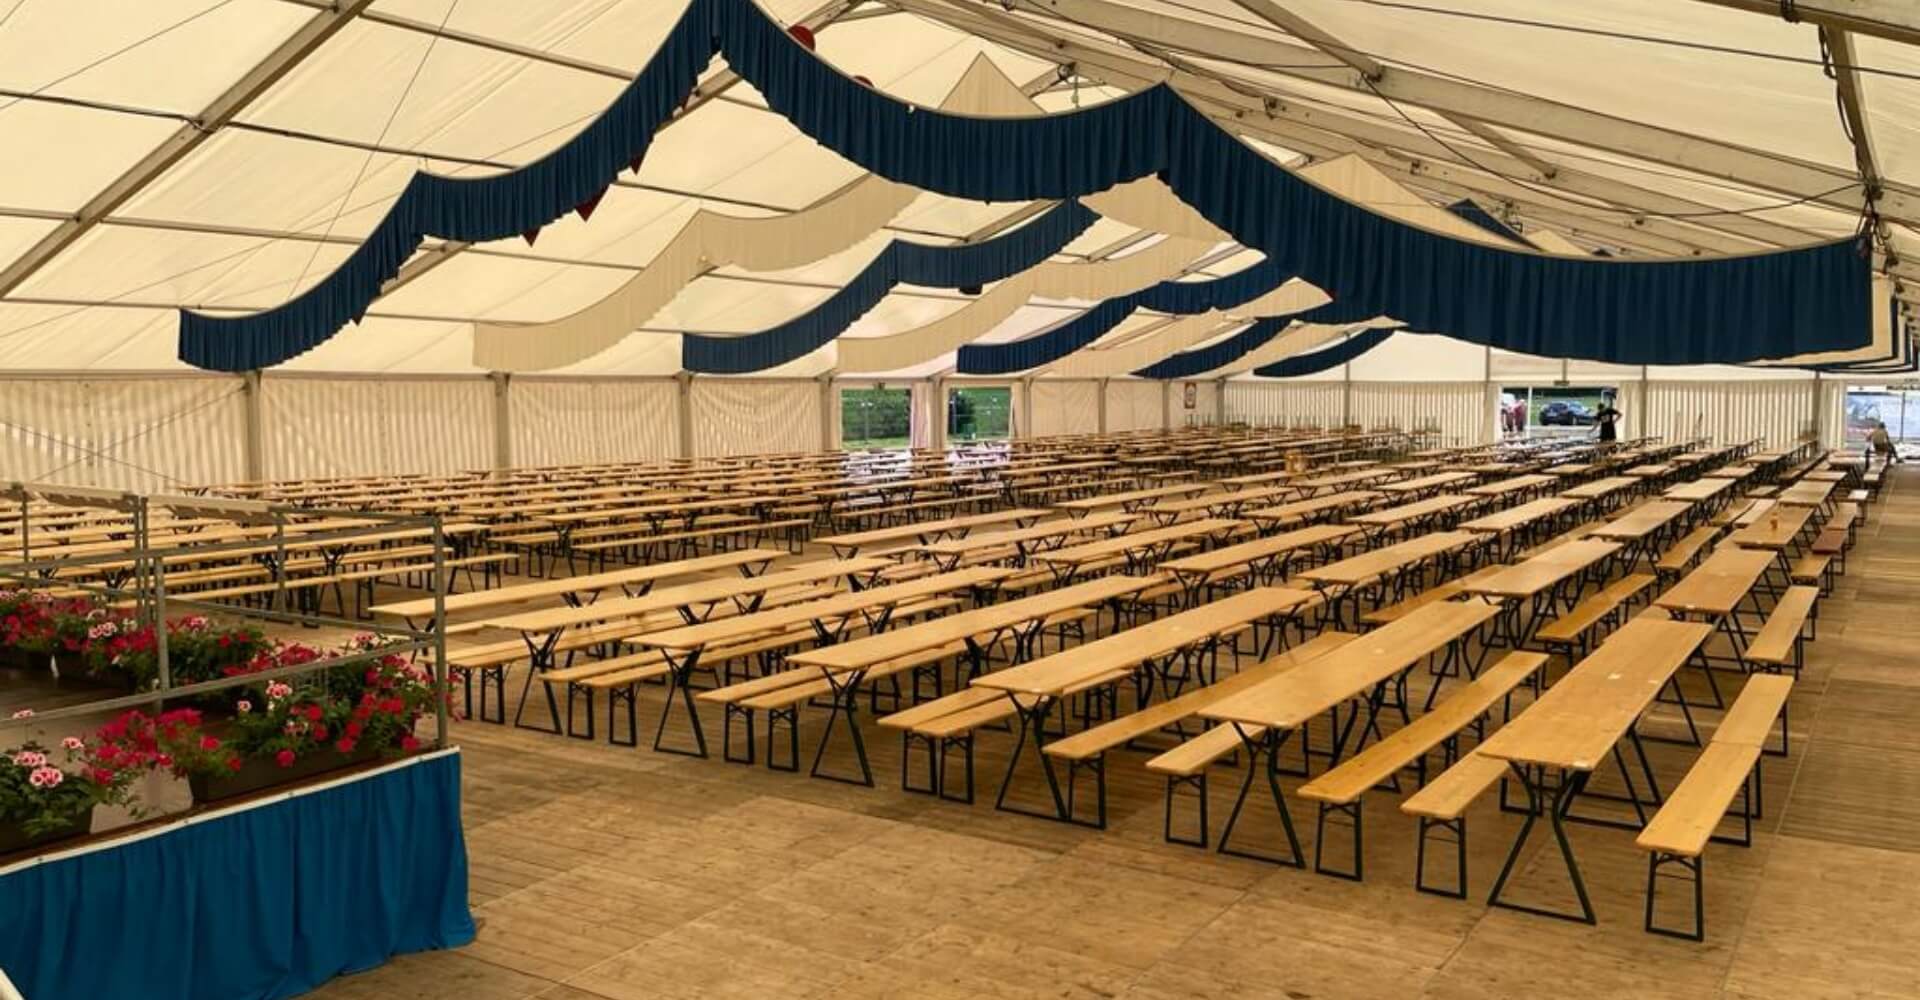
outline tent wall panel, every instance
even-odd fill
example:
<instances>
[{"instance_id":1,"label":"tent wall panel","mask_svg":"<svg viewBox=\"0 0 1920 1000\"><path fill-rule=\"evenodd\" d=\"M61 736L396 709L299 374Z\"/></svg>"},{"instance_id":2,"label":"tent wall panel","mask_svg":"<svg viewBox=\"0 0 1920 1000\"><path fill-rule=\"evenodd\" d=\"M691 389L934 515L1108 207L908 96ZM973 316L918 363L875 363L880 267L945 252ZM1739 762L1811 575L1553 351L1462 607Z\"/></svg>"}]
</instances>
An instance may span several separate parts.
<instances>
[{"instance_id":1,"label":"tent wall panel","mask_svg":"<svg viewBox=\"0 0 1920 1000\"><path fill-rule=\"evenodd\" d=\"M1222 385L1219 381L1177 381L1172 384L1171 423L1174 428L1217 424L1219 415L1218 403ZM1189 409L1185 403L1186 387L1189 383L1194 386L1193 406Z\"/></svg>"},{"instance_id":2,"label":"tent wall panel","mask_svg":"<svg viewBox=\"0 0 1920 1000\"><path fill-rule=\"evenodd\" d=\"M1486 440L1487 427L1486 396L1482 382L1357 382L1353 383L1349 422L1369 429L1388 428L1412 432L1433 431L1447 444L1475 444Z\"/></svg>"},{"instance_id":3,"label":"tent wall panel","mask_svg":"<svg viewBox=\"0 0 1920 1000\"><path fill-rule=\"evenodd\" d=\"M1388 382L1481 381L1486 365L1486 349L1482 346L1437 335L1402 332L1395 334L1373 349L1353 359L1350 366L1352 380L1357 382L1370 381Z\"/></svg>"},{"instance_id":4,"label":"tent wall panel","mask_svg":"<svg viewBox=\"0 0 1920 1000\"><path fill-rule=\"evenodd\" d=\"M1107 410L1107 430L1113 432L1146 429L1162 429L1164 425L1162 387L1159 381L1132 381L1112 380L1106 384Z\"/></svg>"},{"instance_id":5,"label":"tent wall panel","mask_svg":"<svg viewBox=\"0 0 1920 1000\"><path fill-rule=\"evenodd\" d=\"M244 480L245 410L242 380L236 377L85 379L13 379L0 381L0 480L36 480L141 491L177 491L188 486Z\"/></svg>"},{"instance_id":6,"label":"tent wall panel","mask_svg":"<svg viewBox=\"0 0 1920 1000\"><path fill-rule=\"evenodd\" d=\"M406 472L439 473L491 468L493 461L493 385L484 379L335 379L268 376L262 379L262 430L264 476L273 479L375 475Z\"/></svg>"},{"instance_id":7,"label":"tent wall panel","mask_svg":"<svg viewBox=\"0 0 1920 1000\"><path fill-rule=\"evenodd\" d=\"M1281 381L1231 381L1227 383L1227 420L1261 427L1303 427L1326 428L1339 426L1343 421L1345 386L1339 382L1285 380Z\"/></svg>"},{"instance_id":8,"label":"tent wall panel","mask_svg":"<svg viewBox=\"0 0 1920 1000\"><path fill-rule=\"evenodd\" d=\"M823 448L821 437L821 394L817 382L807 381L694 380L691 391L694 456L705 457L763 452L768 453L817 451Z\"/></svg>"},{"instance_id":9,"label":"tent wall panel","mask_svg":"<svg viewBox=\"0 0 1920 1000\"><path fill-rule=\"evenodd\" d=\"M1031 389L1032 404L1031 425L1035 437L1094 432L1099 429L1099 382L1090 380L1035 380Z\"/></svg>"},{"instance_id":10,"label":"tent wall panel","mask_svg":"<svg viewBox=\"0 0 1920 1000\"><path fill-rule=\"evenodd\" d=\"M513 465L526 466L621 462L673 456L679 442L677 387L672 380L629 380L537 379L515 377L510 384L509 397Z\"/></svg>"},{"instance_id":11,"label":"tent wall panel","mask_svg":"<svg viewBox=\"0 0 1920 1000\"><path fill-rule=\"evenodd\" d=\"M1628 433L1657 435L1673 441L1702 436L1724 444L1759 437L1770 445L1787 445L1812 428L1816 414L1812 380L1717 382L1698 381L1648 382L1646 400L1642 402L1635 391L1624 400L1645 416L1643 422L1631 426Z\"/></svg>"}]
</instances>

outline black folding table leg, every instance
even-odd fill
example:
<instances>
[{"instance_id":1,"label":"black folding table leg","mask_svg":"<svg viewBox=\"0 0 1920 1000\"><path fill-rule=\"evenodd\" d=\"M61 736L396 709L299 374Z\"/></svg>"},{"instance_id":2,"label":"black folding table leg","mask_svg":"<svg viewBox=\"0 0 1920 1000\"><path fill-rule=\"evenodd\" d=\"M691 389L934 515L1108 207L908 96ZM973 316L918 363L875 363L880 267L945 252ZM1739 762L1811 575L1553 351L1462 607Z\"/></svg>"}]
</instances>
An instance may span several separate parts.
<instances>
[{"instance_id":1,"label":"black folding table leg","mask_svg":"<svg viewBox=\"0 0 1920 1000\"><path fill-rule=\"evenodd\" d=\"M1281 748L1291 734L1291 730L1277 732L1270 728L1263 728L1258 736L1249 736L1244 727L1235 722L1235 729L1248 753L1249 759L1247 773L1219 842L1218 852L1284 866L1304 867L1304 853L1297 838L1278 778L1277 763ZM1231 836L1256 777L1263 769L1276 810L1281 820L1290 850L1290 857L1273 856L1229 847Z\"/></svg>"}]
</instances>

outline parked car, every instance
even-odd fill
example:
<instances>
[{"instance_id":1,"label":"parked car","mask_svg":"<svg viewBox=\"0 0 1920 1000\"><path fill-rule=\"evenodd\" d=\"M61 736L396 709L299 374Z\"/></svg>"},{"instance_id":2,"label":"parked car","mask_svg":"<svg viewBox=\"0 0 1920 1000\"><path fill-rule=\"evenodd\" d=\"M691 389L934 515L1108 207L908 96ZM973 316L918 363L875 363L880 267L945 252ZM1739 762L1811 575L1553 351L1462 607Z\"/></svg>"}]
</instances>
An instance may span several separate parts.
<instances>
[{"instance_id":1,"label":"parked car","mask_svg":"<svg viewBox=\"0 0 1920 1000\"><path fill-rule=\"evenodd\" d=\"M1548 404L1541 409L1539 419L1540 424L1548 426L1578 426L1591 425L1596 422L1595 414L1582 403L1575 401L1557 401Z\"/></svg>"}]
</instances>

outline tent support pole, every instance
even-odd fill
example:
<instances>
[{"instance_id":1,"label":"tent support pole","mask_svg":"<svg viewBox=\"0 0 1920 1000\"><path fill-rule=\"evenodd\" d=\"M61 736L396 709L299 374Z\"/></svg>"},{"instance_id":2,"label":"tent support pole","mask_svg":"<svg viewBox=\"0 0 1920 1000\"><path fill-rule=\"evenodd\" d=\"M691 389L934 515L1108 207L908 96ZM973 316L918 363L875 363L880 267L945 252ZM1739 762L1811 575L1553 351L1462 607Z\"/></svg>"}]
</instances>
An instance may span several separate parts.
<instances>
[{"instance_id":1,"label":"tent support pole","mask_svg":"<svg viewBox=\"0 0 1920 1000\"><path fill-rule=\"evenodd\" d=\"M513 466L510 393L510 373L497 371L488 373L493 385L493 468L497 471L503 471Z\"/></svg>"},{"instance_id":2,"label":"tent support pole","mask_svg":"<svg viewBox=\"0 0 1920 1000\"><path fill-rule=\"evenodd\" d=\"M677 407L678 457L685 459L694 458L694 434L691 389L692 374L682 371L675 376L677 391L676 403Z\"/></svg>"},{"instance_id":3,"label":"tent support pole","mask_svg":"<svg viewBox=\"0 0 1920 1000\"><path fill-rule=\"evenodd\" d=\"M1097 424L1096 429L1098 433L1104 434L1108 431L1109 421L1107 392L1108 380L1103 378L1096 381L1097 393Z\"/></svg>"},{"instance_id":4,"label":"tent support pole","mask_svg":"<svg viewBox=\"0 0 1920 1000\"><path fill-rule=\"evenodd\" d=\"M243 473L245 480L250 483L257 483L266 480L263 449L263 430L262 375L261 370L255 369L242 373L242 379L244 440Z\"/></svg>"}]
</instances>

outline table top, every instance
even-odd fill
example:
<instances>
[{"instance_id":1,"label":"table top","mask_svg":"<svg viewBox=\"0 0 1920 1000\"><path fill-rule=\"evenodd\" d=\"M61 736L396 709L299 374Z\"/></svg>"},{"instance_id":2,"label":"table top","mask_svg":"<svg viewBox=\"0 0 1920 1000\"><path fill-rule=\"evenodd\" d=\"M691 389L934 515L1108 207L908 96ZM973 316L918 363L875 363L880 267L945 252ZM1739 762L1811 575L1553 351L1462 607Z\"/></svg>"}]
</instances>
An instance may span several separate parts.
<instances>
[{"instance_id":1,"label":"table top","mask_svg":"<svg viewBox=\"0 0 1920 1000\"><path fill-rule=\"evenodd\" d=\"M1009 667L973 680L972 685L1018 693L1056 696L1087 680L1117 672L1130 672L1146 659L1163 656L1244 625L1276 615L1283 615L1316 597L1311 591L1276 587L1259 587L1236 594L1023 664Z\"/></svg>"},{"instance_id":2,"label":"table top","mask_svg":"<svg viewBox=\"0 0 1920 1000\"><path fill-rule=\"evenodd\" d=\"M1436 473L1416 478L1383 484L1380 488L1385 491L1398 493L1417 492L1430 489L1439 489L1458 484L1471 482L1478 478L1477 473L1456 471Z\"/></svg>"},{"instance_id":3,"label":"table top","mask_svg":"<svg viewBox=\"0 0 1920 1000\"><path fill-rule=\"evenodd\" d=\"M1476 498L1458 494L1440 494L1424 499L1351 516L1347 520L1349 524L1383 526L1392 526L1411 520L1447 512L1476 502Z\"/></svg>"},{"instance_id":4,"label":"table top","mask_svg":"<svg viewBox=\"0 0 1920 1000\"><path fill-rule=\"evenodd\" d=\"M1208 487L1203 483L1182 483L1137 489L1057 502L1053 506L1061 510L1084 512L1173 497L1182 497L1204 492Z\"/></svg>"},{"instance_id":5,"label":"table top","mask_svg":"<svg viewBox=\"0 0 1920 1000\"><path fill-rule=\"evenodd\" d=\"M870 573L895 565L889 558L861 557L847 560L820 560L753 577L720 578L654 590L639 597L600 600L588 606L550 608L483 619L486 626L530 633L551 631L595 622L634 617L655 611L702 606L767 592L782 587L812 584L838 577Z\"/></svg>"},{"instance_id":6,"label":"table top","mask_svg":"<svg viewBox=\"0 0 1920 1000\"><path fill-rule=\"evenodd\" d=\"M1516 528L1522 528L1544 517L1552 517L1581 505L1579 500L1570 500L1565 497L1542 497L1537 500L1530 500L1518 506L1477 517L1470 521L1461 521L1460 528L1466 531L1511 531Z\"/></svg>"},{"instance_id":7,"label":"table top","mask_svg":"<svg viewBox=\"0 0 1920 1000\"><path fill-rule=\"evenodd\" d=\"M1669 488L1662 494L1666 497L1675 500L1702 501L1713 498L1733 485L1734 480L1727 478L1719 478L1709 477L1678 484Z\"/></svg>"},{"instance_id":8,"label":"table top","mask_svg":"<svg viewBox=\"0 0 1920 1000\"><path fill-rule=\"evenodd\" d=\"M1495 481L1468 488L1464 492L1470 495L1485 497L1506 495L1506 493L1549 486L1558 481L1556 477L1542 474L1525 474Z\"/></svg>"},{"instance_id":9,"label":"table top","mask_svg":"<svg viewBox=\"0 0 1920 1000\"><path fill-rule=\"evenodd\" d=\"M1620 546L1616 543L1587 539L1582 539L1559 546L1520 562L1463 584L1462 589L1466 593L1503 598L1525 598L1552 587L1617 552Z\"/></svg>"},{"instance_id":10,"label":"table top","mask_svg":"<svg viewBox=\"0 0 1920 1000\"><path fill-rule=\"evenodd\" d=\"M1594 770L1657 696L1661 689L1713 630L1709 624L1638 618L1628 621L1539 698L1480 745L1479 754L1515 762L1586 771Z\"/></svg>"},{"instance_id":11,"label":"table top","mask_svg":"<svg viewBox=\"0 0 1920 1000\"><path fill-rule=\"evenodd\" d=\"M1073 565L1124 554L1157 545L1235 529L1244 525L1241 521L1223 518L1204 518L1139 532L1135 532L1033 555L1034 560L1050 564Z\"/></svg>"},{"instance_id":12,"label":"table top","mask_svg":"<svg viewBox=\"0 0 1920 1000\"><path fill-rule=\"evenodd\" d=\"M630 641L653 649L692 650L711 644L780 630L793 625L838 618L897 605L904 602L989 585L1013 573L1009 568L973 567L860 590L748 614L730 616L633 637Z\"/></svg>"},{"instance_id":13,"label":"table top","mask_svg":"<svg viewBox=\"0 0 1920 1000\"><path fill-rule=\"evenodd\" d=\"M1478 541L1480 537L1468 531L1448 531L1430 533L1303 571L1298 576L1321 583L1354 586L1364 583L1384 574Z\"/></svg>"},{"instance_id":14,"label":"table top","mask_svg":"<svg viewBox=\"0 0 1920 1000\"><path fill-rule=\"evenodd\" d=\"M671 562L656 563L601 573L555 578L446 596L444 605L448 613L494 607L573 594L594 593L611 588L650 583L671 577L729 569L777 559L790 554L782 549L743 549ZM424 598L379 605L369 609L372 614L396 618L414 618L431 615L434 609L433 598Z\"/></svg>"},{"instance_id":15,"label":"table top","mask_svg":"<svg viewBox=\"0 0 1920 1000\"><path fill-rule=\"evenodd\" d=\"M1076 534L1097 532L1124 526L1139 520L1140 515L1125 513L1106 513L1077 518L1062 518L1039 522L1028 527L994 532L970 533L964 537L937 541L918 546L920 550L936 556L963 555L970 552L1002 545L1017 545Z\"/></svg>"},{"instance_id":16,"label":"table top","mask_svg":"<svg viewBox=\"0 0 1920 1000\"><path fill-rule=\"evenodd\" d=\"M1730 613L1755 585L1774 560L1774 553L1766 550L1726 546L1717 550L1673 586L1655 599L1656 606L1676 611L1723 615Z\"/></svg>"},{"instance_id":17,"label":"table top","mask_svg":"<svg viewBox=\"0 0 1920 1000\"><path fill-rule=\"evenodd\" d=\"M1781 505L1804 506L1818 506L1824 503L1838 484L1831 482L1802 480L1780 491L1775 498Z\"/></svg>"},{"instance_id":18,"label":"table top","mask_svg":"<svg viewBox=\"0 0 1920 1000\"><path fill-rule=\"evenodd\" d=\"M1222 699L1201 710L1200 716L1218 721L1284 729L1295 728L1416 663L1499 614L1495 605L1479 600L1434 602L1357 638L1338 649L1311 661L1308 667L1289 672Z\"/></svg>"},{"instance_id":19,"label":"table top","mask_svg":"<svg viewBox=\"0 0 1920 1000\"><path fill-rule=\"evenodd\" d=\"M1765 516L1756 517L1752 522L1739 527L1727 537L1735 545L1748 548L1774 550L1785 549L1798 537L1814 514L1815 507L1782 505L1771 508Z\"/></svg>"},{"instance_id":20,"label":"table top","mask_svg":"<svg viewBox=\"0 0 1920 1000\"><path fill-rule=\"evenodd\" d=\"M1358 529L1349 525L1324 524L1308 526L1267 537L1254 539L1167 561L1160 564L1160 568L1181 575L1212 573L1245 565L1255 560L1317 545L1335 542L1356 533Z\"/></svg>"},{"instance_id":21,"label":"table top","mask_svg":"<svg viewBox=\"0 0 1920 1000\"><path fill-rule=\"evenodd\" d=\"M1675 500L1658 500L1646 503L1604 524L1595 527L1589 533L1590 537L1623 540L1637 540L1660 530L1675 519L1685 514L1690 508L1691 504Z\"/></svg>"},{"instance_id":22,"label":"table top","mask_svg":"<svg viewBox=\"0 0 1920 1000\"><path fill-rule=\"evenodd\" d=\"M1242 516L1257 520L1286 520L1344 507L1373 502L1384 494L1367 490L1357 490L1334 493L1311 499L1296 501L1250 511L1244 511Z\"/></svg>"},{"instance_id":23,"label":"table top","mask_svg":"<svg viewBox=\"0 0 1920 1000\"><path fill-rule=\"evenodd\" d=\"M1093 606L1144 590L1165 580L1159 573L1140 576L1115 574L1001 603L993 604L825 647L793 653L787 658L790 664L816 667L830 671L851 671L1011 627L1072 609Z\"/></svg>"},{"instance_id":24,"label":"table top","mask_svg":"<svg viewBox=\"0 0 1920 1000\"><path fill-rule=\"evenodd\" d=\"M1047 514L1047 510L1035 508L1014 508L1006 510L917 522L856 532L819 537L815 541L834 547L855 547L957 532L963 533L973 528L1040 518Z\"/></svg>"},{"instance_id":25,"label":"table top","mask_svg":"<svg viewBox=\"0 0 1920 1000\"><path fill-rule=\"evenodd\" d=\"M1602 478L1561 491L1562 496L1579 499L1596 499L1617 491L1634 487L1639 484L1639 480L1628 475Z\"/></svg>"}]
</instances>

